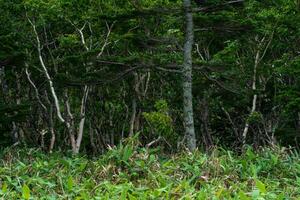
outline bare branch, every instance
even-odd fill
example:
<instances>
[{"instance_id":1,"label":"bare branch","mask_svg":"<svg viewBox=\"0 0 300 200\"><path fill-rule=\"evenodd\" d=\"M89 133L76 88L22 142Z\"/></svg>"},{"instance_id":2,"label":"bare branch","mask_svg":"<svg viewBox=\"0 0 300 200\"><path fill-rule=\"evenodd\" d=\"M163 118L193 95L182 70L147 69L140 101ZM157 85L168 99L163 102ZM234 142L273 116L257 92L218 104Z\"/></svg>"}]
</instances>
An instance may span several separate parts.
<instances>
[{"instance_id":1,"label":"bare branch","mask_svg":"<svg viewBox=\"0 0 300 200\"><path fill-rule=\"evenodd\" d=\"M55 90L54 87L52 80L49 74L43 59L41 49L41 44L39 36L37 31L36 28L35 24L27 17L27 18L33 29L36 39L37 43L37 47L39 59L41 65L43 69L45 75L48 81L52 95L54 99L55 104L57 112L57 115L60 121L64 123L65 121L63 117L62 116L60 109L60 104Z\"/></svg>"},{"instance_id":2,"label":"bare branch","mask_svg":"<svg viewBox=\"0 0 300 200\"><path fill-rule=\"evenodd\" d=\"M42 102L39 96L40 96L39 93L39 92L33 81L32 81L30 77L30 72L29 74L28 69L26 66L25 71L25 72L27 76L27 78L30 84L31 84L35 91L36 95L36 97L39 103L44 110L47 111L47 108L46 107ZM24 64L27 65L27 64L28 63Z\"/></svg>"},{"instance_id":3,"label":"bare branch","mask_svg":"<svg viewBox=\"0 0 300 200\"><path fill-rule=\"evenodd\" d=\"M107 45L111 43L109 41L108 43L109 37L110 35L115 22L114 21L110 27L106 21L106 26L108 31L103 45L100 51L97 56L97 58L101 57L101 56L103 53Z\"/></svg>"}]
</instances>

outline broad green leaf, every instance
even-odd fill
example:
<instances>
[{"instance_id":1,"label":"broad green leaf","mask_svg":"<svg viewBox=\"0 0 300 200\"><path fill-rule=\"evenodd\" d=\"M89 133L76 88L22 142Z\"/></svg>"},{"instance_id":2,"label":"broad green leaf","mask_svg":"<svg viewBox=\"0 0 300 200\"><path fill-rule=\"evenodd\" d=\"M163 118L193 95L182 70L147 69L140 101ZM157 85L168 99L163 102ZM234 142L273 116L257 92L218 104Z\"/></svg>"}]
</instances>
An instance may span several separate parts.
<instances>
[{"instance_id":1,"label":"broad green leaf","mask_svg":"<svg viewBox=\"0 0 300 200\"><path fill-rule=\"evenodd\" d=\"M221 189L219 189L216 193L216 197L219 198L221 197L224 190L222 187Z\"/></svg>"},{"instance_id":2,"label":"broad green leaf","mask_svg":"<svg viewBox=\"0 0 300 200\"><path fill-rule=\"evenodd\" d=\"M121 200L126 200L127 195L128 191L128 190L127 186L126 188L124 188L121 194L120 199Z\"/></svg>"},{"instance_id":3,"label":"broad green leaf","mask_svg":"<svg viewBox=\"0 0 300 200\"><path fill-rule=\"evenodd\" d=\"M85 169L87 165L87 162L84 162L80 164L79 170L81 171Z\"/></svg>"},{"instance_id":4,"label":"broad green leaf","mask_svg":"<svg viewBox=\"0 0 300 200\"><path fill-rule=\"evenodd\" d=\"M24 199L28 200L30 197L30 189L25 183L22 188L22 195Z\"/></svg>"},{"instance_id":5,"label":"broad green leaf","mask_svg":"<svg viewBox=\"0 0 300 200\"><path fill-rule=\"evenodd\" d=\"M126 146L124 149L123 156L122 160L125 162L127 162L132 155L133 154L133 150L130 146Z\"/></svg>"},{"instance_id":6,"label":"broad green leaf","mask_svg":"<svg viewBox=\"0 0 300 200\"><path fill-rule=\"evenodd\" d=\"M72 177L70 176L67 181L67 184L68 190L72 190L73 186L74 186L74 182Z\"/></svg>"},{"instance_id":7,"label":"broad green leaf","mask_svg":"<svg viewBox=\"0 0 300 200\"><path fill-rule=\"evenodd\" d=\"M256 182L256 185L257 189L261 192L259 193L266 194L267 191L266 190L265 184L259 180L254 181Z\"/></svg>"},{"instance_id":8,"label":"broad green leaf","mask_svg":"<svg viewBox=\"0 0 300 200\"><path fill-rule=\"evenodd\" d=\"M242 200L252 200L242 191L240 191L239 194L239 199Z\"/></svg>"},{"instance_id":9,"label":"broad green leaf","mask_svg":"<svg viewBox=\"0 0 300 200\"><path fill-rule=\"evenodd\" d=\"M5 193L7 192L7 187L8 187L6 183L4 182L2 186L2 192Z\"/></svg>"},{"instance_id":10,"label":"broad green leaf","mask_svg":"<svg viewBox=\"0 0 300 200\"><path fill-rule=\"evenodd\" d=\"M128 194L129 200L136 200L138 199L134 196L130 194Z\"/></svg>"}]
</instances>

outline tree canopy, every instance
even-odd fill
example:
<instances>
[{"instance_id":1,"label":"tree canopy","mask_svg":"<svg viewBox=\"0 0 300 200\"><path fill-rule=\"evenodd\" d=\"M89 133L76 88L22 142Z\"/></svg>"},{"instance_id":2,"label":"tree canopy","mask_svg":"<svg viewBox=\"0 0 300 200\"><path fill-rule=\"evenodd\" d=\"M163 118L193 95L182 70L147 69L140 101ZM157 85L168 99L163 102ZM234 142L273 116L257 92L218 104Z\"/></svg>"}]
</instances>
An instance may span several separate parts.
<instances>
[{"instance_id":1,"label":"tree canopy","mask_svg":"<svg viewBox=\"0 0 300 200\"><path fill-rule=\"evenodd\" d=\"M260 1L256 0L234 1L217 0L197 1L186 4L179 0L111 0L107 1L95 0L0 0L1 23L0 36L0 115L1 145L21 144L38 147L48 151L72 149L74 153L85 152L94 154L102 152L137 133L142 145L159 146L166 151L173 152L189 146L194 139L194 148L207 149L217 145L238 150L245 145L250 145L256 148L266 145L289 145L299 148L300 114L300 67L300 2L292 0ZM188 126L195 129L191 138L187 131Z\"/></svg>"}]
</instances>

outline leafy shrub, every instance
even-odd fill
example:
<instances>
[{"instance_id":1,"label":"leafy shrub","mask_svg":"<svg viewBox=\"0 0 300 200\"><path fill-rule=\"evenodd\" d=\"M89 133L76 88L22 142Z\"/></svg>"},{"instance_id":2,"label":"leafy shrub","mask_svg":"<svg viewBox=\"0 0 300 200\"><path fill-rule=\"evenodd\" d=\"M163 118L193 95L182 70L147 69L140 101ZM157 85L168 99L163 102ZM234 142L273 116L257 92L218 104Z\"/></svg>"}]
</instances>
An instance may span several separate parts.
<instances>
[{"instance_id":1,"label":"leafy shrub","mask_svg":"<svg viewBox=\"0 0 300 200\"><path fill-rule=\"evenodd\" d=\"M147 113L148 112L144 112L143 115L146 120L148 124L148 131L150 131L155 137L162 136L171 139L174 135L174 130L172 122L172 119L168 112L168 105L166 101L164 100L160 100L156 102L154 108L155 106L156 111Z\"/></svg>"}]
</instances>

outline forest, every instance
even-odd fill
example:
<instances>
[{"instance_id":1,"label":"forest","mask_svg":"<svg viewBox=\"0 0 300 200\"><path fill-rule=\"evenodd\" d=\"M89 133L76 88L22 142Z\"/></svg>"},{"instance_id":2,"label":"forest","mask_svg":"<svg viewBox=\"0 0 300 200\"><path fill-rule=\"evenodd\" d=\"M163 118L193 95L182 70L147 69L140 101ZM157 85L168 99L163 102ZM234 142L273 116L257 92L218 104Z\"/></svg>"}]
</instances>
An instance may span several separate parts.
<instances>
[{"instance_id":1,"label":"forest","mask_svg":"<svg viewBox=\"0 0 300 200\"><path fill-rule=\"evenodd\" d=\"M300 0L295 0L0 0L0 118L0 199L74 199L78 200L101 199L239 199L244 200L257 199L296 200L300 197Z\"/></svg>"}]
</instances>

